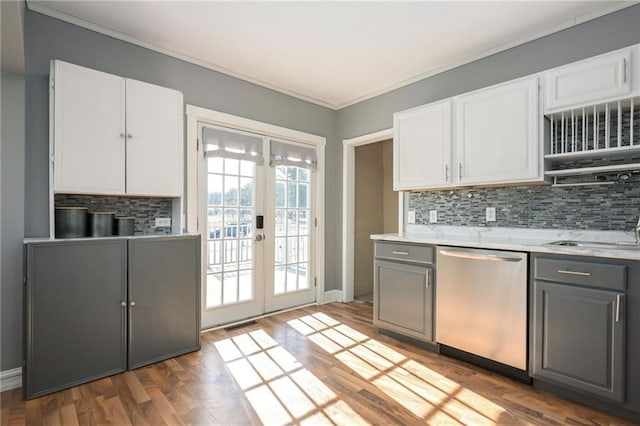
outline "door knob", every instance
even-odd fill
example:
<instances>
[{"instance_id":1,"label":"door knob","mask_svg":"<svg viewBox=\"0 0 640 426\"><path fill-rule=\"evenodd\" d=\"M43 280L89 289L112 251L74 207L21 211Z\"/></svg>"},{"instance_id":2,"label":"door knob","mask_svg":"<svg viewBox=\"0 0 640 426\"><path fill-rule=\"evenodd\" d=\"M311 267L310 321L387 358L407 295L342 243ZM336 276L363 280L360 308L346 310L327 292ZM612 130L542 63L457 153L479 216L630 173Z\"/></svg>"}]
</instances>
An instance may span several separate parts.
<instances>
[{"instance_id":1,"label":"door knob","mask_svg":"<svg viewBox=\"0 0 640 426\"><path fill-rule=\"evenodd\" d=\"M265 236L261 234L259 234L255 236L255 241L259 242L264 240L265 238Z\"/></svg>"}]
</instances>

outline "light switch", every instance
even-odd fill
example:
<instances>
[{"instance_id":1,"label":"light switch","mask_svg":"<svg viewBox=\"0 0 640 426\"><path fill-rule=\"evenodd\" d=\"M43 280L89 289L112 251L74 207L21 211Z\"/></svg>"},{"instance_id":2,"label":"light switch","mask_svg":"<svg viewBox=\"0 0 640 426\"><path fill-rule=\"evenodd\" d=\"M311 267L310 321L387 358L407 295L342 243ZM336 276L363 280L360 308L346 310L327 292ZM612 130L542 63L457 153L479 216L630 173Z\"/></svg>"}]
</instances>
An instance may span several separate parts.
<instances>
[{"instance_id":1,"label":"light switch","mask_svg":"<svg viewBox=\"0 0 640 426\"><path fill-rule=\"evenodd\" d=\"M155 227L170 227L171 225L171 218L155 218Z\"/></svg>"},{"instance_id":2,"label":"light switch","mask_svg":"<svg viewBox=\"0 0 640 426\"><path fill-rule=\"evenodd\" d=\"M415 224L416 222L416 215L415 210L409 210L407 216L407 222L410 224Z\"/></svg>"},{"instance_id":3,"label":"light switch","mask_svg":"<svg viewBox=\"0 0 640 426\"><path fill-rule=\"evenodd\" d=\"M487 207L486 210L486 221L489 222L495 222L496 220L496 208L494 207Z\"/></svg>"},{"instance_id":4,"label":"light switch","mask_svg":"<svg viewBox=\"0 0 640 426\"><path fill-rule=\"evenodd\" d=\"M437 223L437 210L430 210L429 213L429 223Z\"/></svg>"}]
</instances>

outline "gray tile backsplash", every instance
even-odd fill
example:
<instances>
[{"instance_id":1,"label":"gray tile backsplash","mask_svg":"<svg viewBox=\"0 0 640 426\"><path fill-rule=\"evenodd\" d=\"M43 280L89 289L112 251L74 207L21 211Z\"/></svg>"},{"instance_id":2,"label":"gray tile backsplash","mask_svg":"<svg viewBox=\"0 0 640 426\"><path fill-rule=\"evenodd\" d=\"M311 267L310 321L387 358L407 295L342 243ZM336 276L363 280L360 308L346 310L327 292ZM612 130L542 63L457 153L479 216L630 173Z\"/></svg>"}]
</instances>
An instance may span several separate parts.
<instances>
[{"instance_id":1,"label":"gray tile backsplash","mask_svg":"<svg viewBox=\"0 0 640 426\"><path fill-rule=\"evenodd\" d=\"M570 187L534 186L448 190L410 193L408 202L409 208L416 211L416 224L429 224L429 210L438 210L438 224L449 225L509 227L527 227L561 229L630 230L637 224L640 213L640 174L632 174L625 183L618 182L610 186L574 186ZM485 222L485 207L496 207L497 222Z\"/></svg>"},{"instance_id":2,"label":"gray tile backsplash","mask_svg":"<svg viewBox=\"0 0 640 426\"><path fill-rule=\"evenodd\" d=\"M90 212L114 212L116 216L130 216L135 218L134 223L134 233L141 234L166 235L171 234L171 227L163 227L155 228L155 217L172 218L172 199L168 198L129 197L109 196L56 194L54 203L56 207L71 207L75 206L88 208Z\"/></svg>"}]
</instances>

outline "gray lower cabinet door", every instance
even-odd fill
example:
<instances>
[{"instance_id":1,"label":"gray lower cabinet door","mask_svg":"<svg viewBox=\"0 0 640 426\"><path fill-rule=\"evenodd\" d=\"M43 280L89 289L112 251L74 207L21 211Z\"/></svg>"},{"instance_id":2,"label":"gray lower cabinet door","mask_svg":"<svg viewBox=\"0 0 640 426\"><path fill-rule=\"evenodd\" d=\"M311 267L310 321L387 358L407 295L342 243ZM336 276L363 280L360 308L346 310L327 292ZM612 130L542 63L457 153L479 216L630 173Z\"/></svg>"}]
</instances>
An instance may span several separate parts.
<instances>
[{"instance_id":1,"label":"gray lower cabinet door","mask_svg":"<svg viewBox=\"0 0 640 426\"><path fill-rule=\"evenodd\" d=\"M431 282L432 271L431 267L379 260L374 261L374 323L379 327L428 341L433 341L433 286Z\"/></svg>"},{"instance_id":2,"label":"gray lower cabinet door","mask_svg":"<svg viewBox=\"0 0 640 426\"><path fill-rule=\"evenodd\" d=\"M95 241L38 243L27 244L25 300L25 343L24 396L28 399L126 370L126 308L120 305L126 300L126 240Z\"/></svg>"},{"instance_id":3,"label":"gray lower cabinet door","mask_svg":"<svg viewBox=\"0 0 640 426\"><path fill-rule=\"evenodd\" d=\"M199 237L195 237L159 237L129 240L129 368L135 368L191 351L200 349L200 271L200 246Z\"/></svg>"},{"instance_id":4,"label":"gray lower cabinet door","mask_svg":"<svg viewBox=\"0 0 640 426\"><path fill-rule=\"evenodd\" d=\"M621 402L624 401L625 353L625 342L624 297L622 293L545 282L534 281L532 371L534 377L550 380L590 394Z\"/></svg>"}]
</instances>

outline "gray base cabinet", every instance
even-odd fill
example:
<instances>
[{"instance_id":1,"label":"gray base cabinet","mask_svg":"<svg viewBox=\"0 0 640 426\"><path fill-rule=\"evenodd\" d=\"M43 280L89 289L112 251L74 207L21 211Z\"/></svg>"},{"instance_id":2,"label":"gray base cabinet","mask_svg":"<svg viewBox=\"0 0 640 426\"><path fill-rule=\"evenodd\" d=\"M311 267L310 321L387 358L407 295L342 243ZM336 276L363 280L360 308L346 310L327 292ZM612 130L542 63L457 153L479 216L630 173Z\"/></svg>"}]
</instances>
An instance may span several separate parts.
<instances>
[{"instance_id":1,"label":"gray base cabinet","mask_svg":"<svg viewBox=\"0 0 640 426\"><path fill-rule=\"evenodd\" d=\"M200 348L200 245L198 236L96 239L26 243L25 318L25 362L23 371L24 397L29 399L194 350Z\"/></svg>"},{"instance_id":2,"label":"gray base cabinet","mask_svg":"<svg viewBox=\"0 0 640 426\"><path fill-rule=\"evenodd\" d=\"M626 294L626 266L537 257L533 260L534 279L532 293L532 331L531 366L533 377L548 380L588 394L619 402L625 401L625 360L626 318L624 306Z\"/></svg>"},{"instance_id":3,"label":"gray base cabinet","mask_svg":"<svg viewBox=\"0 0 640 426\"><path fill-rule=\"evenodd\" d=\"M114 241L71 242L28 245L25 296L25 365L23 380L24 393L27 398L35 397L84 382L126 370L126 308L120 305L126 298L126 240Z\"/></svg>"},{"instance_id":4,"label":"gray base cabinet","mask_svg":"<svg viewBox=\"0 0 640 426\"><path fill-rule=\"evenodd\" d=\"M433 247L381 242L375 243L374 275L374 326L428 342L433 342L433 312L434 300L433 269Z\"/></svg>"},{"instance_id":5,"label":"gray base cabinet","mask_svg":"<svg viewBox=\"0 0 640 426\"><path fill-rule=\"evenodd\" d=\"M129 261L129 286L128 290L130 310L128 340L129 368L135 368L177 355L199 349L200 300L198 286L193 284L199 281L199 244L192 238L178 238L174 237L133 240L129 241L128 257Z\"/></svg>"}]
</instances>

